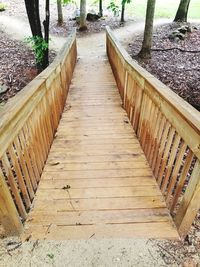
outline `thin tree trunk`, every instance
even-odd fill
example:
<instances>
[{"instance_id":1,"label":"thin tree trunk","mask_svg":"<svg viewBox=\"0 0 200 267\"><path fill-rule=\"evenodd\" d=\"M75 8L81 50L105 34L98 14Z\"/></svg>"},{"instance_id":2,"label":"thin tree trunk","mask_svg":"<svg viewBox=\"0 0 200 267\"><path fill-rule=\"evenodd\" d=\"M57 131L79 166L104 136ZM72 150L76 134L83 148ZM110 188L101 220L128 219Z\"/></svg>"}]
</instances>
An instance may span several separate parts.
<instances>
[{"instance_id":1,"label":"thin tree trunk","mask_svg":"<svg viewBox=\"0 0 200 267\"><path fill-rule=\"evenodd\" d=\"M99 0L99 16L102 17L103 15L103 9L102 4L102 0Z\"/></svg>"},{"instance_id":2,"label":"thin tree trunk","mask_svg":"<svg viewBox=\"0 0 200 267\"><path fill-rule=\"evenodd\" d=\"M35 0L29 1L30 0L25 0L25 5L29 22L30 27L31 29L32 35L33 37L37 36L43 39L43 35L42 33L40 17L39 12L39 0ZM40 72L43 68L43 67L41 63L37 63L37 68Z\"/></svg>"},{"instance_id":3,"label":"thin tree trunk","mask_svg":"<svg viewBox=\"0 0 200 267\"><path fill-rule=\"evenodd\" d=\"M45 40L48 44L49 42L49 20L50 16L49 7L49 0L46 0L46 4L45 11L46 17L44 23L43 21L44 29L44 38L42 33L41 24L39 10L39 0L24 0L28 18L32 34L33 37L38 37L42 40L41 41ZM40 71L44 69L48 66L49 62L48 59L49 53L49 49L45 50L43 58L41 62L37 62L37 67L39 71ZM36 46L38 46L38 41L35 41Z\"/></svg>"},{"instance_id":4,"label":"thin tree trunk","mask_svg":"<svg viewBox=\"0 0 200 267\"><path fill-rule=\"evenodd\" d=\"M123 24L124 20L125 6L125 3L122 2L121 16L121 20L120 20Z\"/></svg>"},{"instance_id":5,"label":"thin tree trunk","mask_svg":"<svg viewBox=\"0 0 200 267\"><path fill-rule=\"evenodd\" d=\"M82 31L87 30L86 21L86 0L80 0L80 25L79 30Z\"/></svg>"},{"instance_id":6,"label":"thin tree trunk","mask_svg":"<svg viewBox=\"0 0 200 267\"><path fill-rule=\"evenodd\" d=\"M47 44L49 44L49 29L50 15L49 4L49 0L46 0L45 13L46 18L45 19L43 23L44 27L44 39ZM44 59L42 65L43 63L43 68L46 68L49 64L49 49L48 47L45 51L44 55Z\"/></svg>"},{"instance_id":7,"label":"thin tree trunk","mask_svg":"<svg viewBox=\"0 0 200 267\"><path fill-rule=\"evenodd\" d=\"M176 22L180 21L181 22L187 22L187 17L190 1L191 0L181 0L174 20Z\"/></svg>"},{"instance_id":8,"label":"thin tree trunk","mask_svg":"<svg viewBox=\"0 0 200 267\"><path fill-rule=\"evenodd\" d=\"M153 31L153 22L154 18L155 6L156 0L148 0L147 4L146 15L145 25L144 36L142 46L142 48L138 55L141 58L150 58L151 56L152 37Z\"/></svg>"},{"instance_id":9,"label":"thin tree trunk","mask_svg":"<svg viewBox=\"0 0 200 267\"><path fill-rule=\"evenodd\" d=\"M57 4L58 18L58 24L61 25L63 24L63 19L62 4L62 0L57 0Z\"/></svg>"}]
</instances>

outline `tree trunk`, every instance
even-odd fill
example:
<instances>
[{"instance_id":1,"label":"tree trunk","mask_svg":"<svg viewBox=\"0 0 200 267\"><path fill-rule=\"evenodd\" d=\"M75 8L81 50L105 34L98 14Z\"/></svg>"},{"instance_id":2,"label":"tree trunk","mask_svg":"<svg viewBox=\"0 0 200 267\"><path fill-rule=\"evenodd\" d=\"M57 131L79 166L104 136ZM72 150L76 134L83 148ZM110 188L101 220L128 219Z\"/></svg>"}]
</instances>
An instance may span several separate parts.
<instances>
[{"instance_id":1,"label":"tree trunk","mask_svg":"<svg viewBox=\"0 0 200 267\"><path fill-rule=\"evenodd\" d=\"M124 20L125 6L125 4L126 3L122 2L121 16L121 20L120 20L123 24Z\"/></svg>"},{"instance_id":2,"label":"tree trunk","mask_svg":"<svg viewBox=\"0 0 200 267\"><path fill-rule=\"evenodd\" d=\"M35 0L29 1L30 0L25 0L25 4L27 13L30 26L31 30L33 36L38 36L42 38L43 38L41 27L40 17L39 12L39 0Z\"/></svg>"},{"instance_id":3,"label":"tree trunk","mask_svg":"<svg viewBox=\"0 0 200 267\"><path fill-rule=\"evenodd\" d=\"M102 17L103 15L103 9L102 4L102 0L99 0L99 16Z\"/></svg>"},{"instance_id":4,"label":"tree trunk","mask_svg":"<svg viewBox=\"0 0 200 267\"><path fill-rule=\"evenodd\" d=\"M58 18L58 24L61 25L63 24L63 19L62 4L62 0L57 0L57 4Z\"/></svg>"},{"instance_id":5,"label":"tree trunk","mask_svg":"<svg viewBox=\"0 0 200 267\"><path fill-rule=\"evenodd\" d=\"M25 5L29 22L33 38L35 36L37 36L43 39L43 35L42 33L40 17L39 12L39 0L35 0L29 1L30 0L25 0ZM43 68L41 63L37 63L37 68L40 72Z\"/></svg>"},{"instance_id":6,"label":"tree trunk","mask_svg":"<svg viewBox=\"0 0 200 267\"><path fill-rule=\"evenodd\" d=\"M151 56L152 37L153 31L153 22L154 18L155 6L156 0L148 0L147 4L146 15L145 26L144 35L143 39L142 48L138 55L141 58L150 58Z\"/></svg>"},{"instance_id":7,"label":"tree trunk","mask_svg":"<svg viewBox=\"0 0 200 267\"><path fill-rule=\"evenodd\" d=\"M45 19L43 23L44 27L44 38L45 42L49 45L49 29L50 15L49 4L49 0L46 0L45 13ZM49 64L49 49L48 47L45 51L44 56L43 63L42 61L43 69L45 69Z\"/></svg>"},{"instance_id":8,"label":"tree trunk","mask_svg":"<svg viewBox=\"0 0 200 267\"><path fill-rule=\"evenodd\" d=\"M190 1L191 0L180 0L180 3L174 20L176 22L180 21L181 22L187 22L187 17Z\"/></svg>"},{"instance_id":9,"label":"tree trunk","mask_svg":"<svg viewBox=\"0 0 200 267\"><path fill-rule=\"evenodd\" d=\"M79 30L82 31L87 30L86 21L86 0L80 0L80 25Z\"/></svg>"},{"instance_id":10,"label":"tree trunk","mask_svg":"<svg viewBox=\"0 0 200 267\"><path fill-rule=\"evenodd\" d=\"M33 37L40 37L41 40L45 40L48 44L49 38L49 0L46 0L46 18L44 22L43 22L45 34L45 36L43 39L43 35L42 33L40 17L39 10L39 0L35 0L29 1L31 0L24 0L28 18L32 34ZM42 61L37 63L37 69L40 71L44 69L48 66L48 48L45 52L44 56Z\"/></svg>"}]
</instances>

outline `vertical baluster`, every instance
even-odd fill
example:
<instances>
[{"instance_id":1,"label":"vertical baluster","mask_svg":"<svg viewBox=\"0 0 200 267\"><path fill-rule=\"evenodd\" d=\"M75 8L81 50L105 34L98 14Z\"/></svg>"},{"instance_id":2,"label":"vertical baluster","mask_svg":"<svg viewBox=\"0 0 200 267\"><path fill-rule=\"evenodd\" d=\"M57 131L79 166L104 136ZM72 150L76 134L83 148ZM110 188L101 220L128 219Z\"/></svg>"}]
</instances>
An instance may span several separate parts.
<instances>
[{"instance_id":1,"label":"vertical baluster","mask_svg":"<svg viewBox=\"0 0 200 267\"><path fill-rule=\"evenodd\" d=\"M169 199L167 199L167 203L169 204L169 208L170 208L171 212L173 211L178 201L178 199L181 193L184 186L185 181L191 165L192 164L193 156L193 152L190 150L189 150L185 163L183 167L183 169L180 177L179 182L177 186L174 191L174 195L172 201L169 203ZM168 194L169 196L169 191Z\"/></svg>"},{"instance_id":2,"label":"vertical baluster","mask_svg":"<svg viewBox=\"0 0 200 267\"><path fill-rule=\"evenodd\" d=\"M5 171L7 179L13 195L20 213L20 216L24 219L26 219L27 213L26 214L26 209L22 200L19 189L18 190L18 185L16 181L12 172L10 164L6 155L3 155L2 160L3 168ZM27 192L26 188L23 182L19 181L21 183L20 190L21 188L23 189L22 194L24 196L24 200L27 206L29 206L30 202ZM2 176L2 173L1 174Z\"/></svg>"},{"instance_id":3,"label":"vertical baluster","mask_svg":"<svg viewBox=\"0 0 200 267\"><path fill-rule=\"evenodd\" d=\"M181 236L184 237L187 233L197 213L200 208L200 179L199 181L200 173L200 161L198 160L197 160L192 173L191 178L186 190L175 218L175 222L178 228L178 230Z\"/></svg>"},{"instance_id":4,"label":"vertical baluster","mask_svg":"<svg viewBox=\"0 0 200 267\"><path fill-rule=\"evenodd\" d=\"M1 202L0 209L0 220L3 226L6 233L12 235L19 234L22 232L23 228L22 224L13 200L8 187L5 181L4 176L0 168L0 204ZM20 211L22 207L23 212L21 212L21 216L22 215L24 214L24 218L26 217L26 213L22 203L20 202Z\"/></svg>"},{"instance_id":5,"label":"vertical baluster","mask_svg":"<svg viewBox=\"0 0 200 267\"><path fill-rule=\"evenodd\" d=\"M167 185L169 182L170 175L172 171L175 159L177 155L177 151L180 144L180 139L181 139L179 135L177 134L175 134L175 138L174 139L172 148L171 152L169 156L169 160L167 166L167 170L162 183L161 188L162 192L164 193L166 189Z\"/></svg>"}]
</instances>

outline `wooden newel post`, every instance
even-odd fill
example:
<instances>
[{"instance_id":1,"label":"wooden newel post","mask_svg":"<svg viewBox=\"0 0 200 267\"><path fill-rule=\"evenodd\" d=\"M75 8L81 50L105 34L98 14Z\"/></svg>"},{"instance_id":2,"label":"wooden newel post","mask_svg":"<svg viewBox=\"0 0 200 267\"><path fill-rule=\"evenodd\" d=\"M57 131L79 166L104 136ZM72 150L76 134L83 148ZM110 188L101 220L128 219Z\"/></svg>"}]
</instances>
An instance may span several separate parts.
<instances>
[{"instance_id":1,"label":"wooden newel post","mask_svg":"<svg viewBox=\"0 0 200 267\"><path fill-rule=\"evenodd\" d=\"M0 221L6 233L6 235L19 235L21 232L22 234L23 226L16 208L12 198L8 187L1 173L0 174Z\"/></svg>"}]
</instances>

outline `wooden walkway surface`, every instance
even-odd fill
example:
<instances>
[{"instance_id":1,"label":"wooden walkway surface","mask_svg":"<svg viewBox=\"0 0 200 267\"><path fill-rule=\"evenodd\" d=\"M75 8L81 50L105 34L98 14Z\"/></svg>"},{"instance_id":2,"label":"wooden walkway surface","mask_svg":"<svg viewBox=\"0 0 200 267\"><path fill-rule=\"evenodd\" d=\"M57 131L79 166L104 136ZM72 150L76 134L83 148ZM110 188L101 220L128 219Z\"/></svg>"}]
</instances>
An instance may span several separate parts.
<instances>
[{"instance_id":1,"label":"wooden walkway surface","mask_svg":"<svg viewBox=\"0 0 200 267\"><path fill-rule=\"evenodd\" d=\"M42 238L51 239L79 239L102 238L121 238L144 237L178 239L178 235L159 189L150 169L137 139L128 120L126 114L121 105L121 101L110 66L105 55L105 48L99 44L97 50L93 49L86 54L83 50L77 63L66 106L42 176L38 191L35 198L33 206L25 226L25 237L30 236L34 239Z\"/></svg>"}]
</instances>

